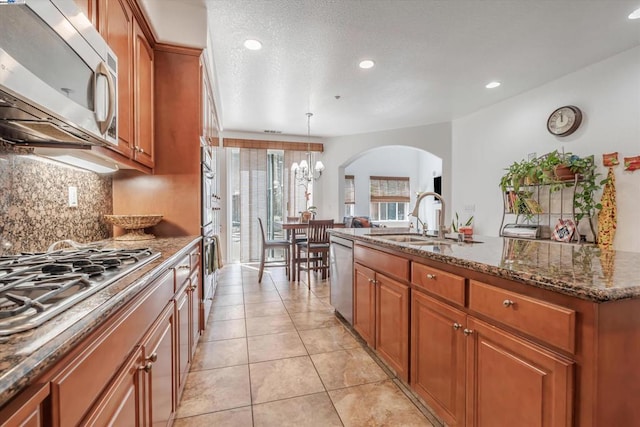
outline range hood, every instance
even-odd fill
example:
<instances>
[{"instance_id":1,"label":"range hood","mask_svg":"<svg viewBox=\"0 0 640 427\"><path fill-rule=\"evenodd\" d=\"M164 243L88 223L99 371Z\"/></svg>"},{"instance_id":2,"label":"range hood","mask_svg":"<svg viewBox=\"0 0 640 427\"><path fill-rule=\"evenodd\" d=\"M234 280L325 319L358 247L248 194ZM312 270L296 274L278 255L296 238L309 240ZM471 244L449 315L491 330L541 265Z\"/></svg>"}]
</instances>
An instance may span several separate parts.
<instances>
[{"instance_id":1,"label":"range hood","mask_svg":"<svg viewBox=\"0 0 640 427\"><path fill-rule=\"evenodd\" d=\"M12 144L34 146L52 146L64 148L83 148L81 146L104 145L102 140L96 138L89 134L69 125L53 116L47 114L33 106L0 90L0 138L7 142Z\"/></svg>"}]
</instances>

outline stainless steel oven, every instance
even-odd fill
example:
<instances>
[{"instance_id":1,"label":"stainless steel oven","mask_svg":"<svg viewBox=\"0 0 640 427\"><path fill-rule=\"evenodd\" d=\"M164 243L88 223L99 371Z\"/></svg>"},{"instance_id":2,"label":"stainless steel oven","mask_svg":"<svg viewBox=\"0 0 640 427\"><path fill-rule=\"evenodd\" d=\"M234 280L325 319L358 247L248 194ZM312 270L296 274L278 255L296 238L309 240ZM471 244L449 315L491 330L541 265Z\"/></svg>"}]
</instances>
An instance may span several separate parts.
<instances>
[{"instance_id":1,"label":"stainless steel oven","mask_svg":"<svg viewBox=\"0 0 640 427\"><path fill-rule=\"evenodd\" d=\"M203 139L201 147L201 165L202 219L203 254L202 263L202 288L201 314L202 324L199 326L204 330L204 324L210 313L216 284L216 271L218 268L218 260L219 242L217 236L215 236L215 227L213 219L215 192L215 176L212 152L212 148Z\"/></svg>"}]
</instances>

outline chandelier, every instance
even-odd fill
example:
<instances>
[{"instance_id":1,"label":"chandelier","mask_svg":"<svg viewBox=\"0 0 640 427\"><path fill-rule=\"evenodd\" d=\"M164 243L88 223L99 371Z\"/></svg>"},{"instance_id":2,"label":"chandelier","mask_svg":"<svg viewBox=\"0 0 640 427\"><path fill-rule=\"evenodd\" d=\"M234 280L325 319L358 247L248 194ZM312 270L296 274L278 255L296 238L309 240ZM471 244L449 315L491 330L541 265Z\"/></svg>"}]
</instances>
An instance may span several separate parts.
<instances>
[{"instance_id":1,"label":"chandelier","mask_svg":"<svg viewBox=\"0 0 640 427\"><path fill-rule=\"evenodd\" d=\"M301 160L299 164L296 162L292 163L291 170L295 173L295 178L300 185L305 185L319 179L325 168L321 160L313 162L314 158L310 148L310 121L313 114L311 113L306 113L307 119L307 148L306 159Z\"/></svg>"}]
</instances>

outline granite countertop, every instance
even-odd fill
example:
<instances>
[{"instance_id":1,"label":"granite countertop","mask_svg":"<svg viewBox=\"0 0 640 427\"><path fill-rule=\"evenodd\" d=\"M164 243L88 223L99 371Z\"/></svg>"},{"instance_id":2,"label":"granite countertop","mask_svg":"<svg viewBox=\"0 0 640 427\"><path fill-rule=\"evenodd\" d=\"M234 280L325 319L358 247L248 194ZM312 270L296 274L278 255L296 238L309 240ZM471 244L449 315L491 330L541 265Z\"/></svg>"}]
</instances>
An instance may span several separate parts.
<instances>
[{"instance_id":1,"label":"granite countertop","mask_svg":"<svg viewBox=\"0 0 640 427\"><path fill-rule=\"evenodd\" d=\"M134 298L162 272L186 253L185 249L202 238L196 236L168 238L131 242L108 240L104 242L106 248L133 248L146 247L161 252L161 256L87 298L38 327L21 333L0 337L0 407L44 372L94 330L108 317Z\"/></svg>"},{"instance_id":2,"label":"granite countertop","mask_svg":"<svg viewBox=\"0 0 640 427\"><path fill-rule=\"evenodd\" d=\"M640 253L617 251L604 251L593 245L567 244L541 240L530 240L482 236L474 236L474 239L483 243L460 243L452 241L446 244L421 245L393 242L379 238L384 234L397 234L408 233L408 229L388 229L382 228L360 229L332 229L332 234L346 238L375 244L409 254L426 258L504 278L598 303L640 297Z\"/></svg>"}]
</instances>

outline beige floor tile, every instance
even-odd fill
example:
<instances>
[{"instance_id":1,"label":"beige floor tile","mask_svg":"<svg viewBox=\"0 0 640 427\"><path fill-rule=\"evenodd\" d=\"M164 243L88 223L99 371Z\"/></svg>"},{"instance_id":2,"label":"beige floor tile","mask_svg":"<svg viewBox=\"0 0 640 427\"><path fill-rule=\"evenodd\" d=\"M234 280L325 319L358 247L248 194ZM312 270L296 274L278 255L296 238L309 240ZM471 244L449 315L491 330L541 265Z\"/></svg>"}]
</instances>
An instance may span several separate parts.
<instances>
[{"instance_id":1,"label":"beige floor tile","mask_svg":"<svg viewBox=\"0 0 640 427\"><path fill-rule=\"evenodd\" d=\"M243 291L245 295L250 294L263 294L268 293L277 292L277 288L272 284L263 282L262 284L243 284Z\"/></svg>"},{"instance_id":2,"label":"beige floor tile","mask_svg":"<svg viewBox=\"0 0 640 427\"><path fill-rule=\"evenodd\" d=\"M241 319L245 317L244 305L234 305L232 306L212 307L212 309L209 320L212 321L226 320Z\"/></svg>"},{"instance_id":3,"label":"beige floor tile","mask_svg":"<svg viewBox=\"0 0 640 427\"><path fill-rule=\"evenodd\" d=\"M234 285L232 286L220 286L216 288L215 292L215 296L229 295L236 294L241 294L243 293L243 289L241 285Z\"/></svg>"},{"instance_id":4,"label":"beige floor tile","mask_svg":"<svg viewBox=\"0 0 640 427\"><path fill-rule=\"evenodd\" d=\"M266 403L258 404L253 407L254 415L254 427L271 427L275 426L282 427L297 427L301 426L308 427L342 427L342 424L336 411L326 393L320 393L298 397Z\"/></svg>"},{"instance_id":5,"label":"beige floor tile","mask_svg":"<svg viewBox=\"0 0 640 427\"><path fill-rule=\"evenodd\" d=\"M251 394L253 404L261 403L315 393L324 391L324 388L309 357L305 356L250 364Z\"/></svg>"},{"instance_id":6,"label":"beige floor tile","mask_svg":"<svg viewBox=\"0 0 640 427\"><path fill-rule=\"evenodd\" d=\"M309 354L323 353L338 350L354 348L360 348L358 341L349 333L345 327L340 326L334 327L305 330L299 332L301 338Z\"/></svg>"},{"instance_id":7,"label":"beige floor tile","mask_svg":"<svg viewBox=\"0 0 640 427\"><path fill-rule=\"evenodd\" d=\"M366 351L360 348L351 349L317 354L311 356L313 362L327 390L331 390L363 384L381 381L389 378L386 374L368 354Z\"/></svg>"},{"instance_id":8,"label":"beige floor tile","mask_svg":"<svg viewBox=\"0 0 640 427\"><path fill-rule=\"evenodd\" d=\"M329 391L329 395L345 427L378 426L419 426L432 427L432 425L397 387L390 379L382 382L351 387L337 390Z\"/></svg>"},{"instance_id":9,"label":"beige floor tile","mask_svg":"<svg viewBox=\"0 0 640 427\"><path fill-rule=\"evenodd\" d=\"M282 333L249 337L247 338L249 354L249 361L250 363L307 355L307 352L296 331L286 333Z\"/></svg>"},{"instance_id":10,"label":"beige floor tile","mask_svg":"<svg viewBox=\"0 0 640 427\"><path fill-rule=\"evenodd\" d=\"M247 337L271 334L286 332L295 332L295 327L289 316L290 315L283 315L259 317L246 319L246 325Z\"/></svg>"},{"instance_id":11,"label":"beige floor tile","mask_svg":"<svg viewBox=\"0 0 640 427\"><path fill-rule=\"evenodd\" d=\"M329 287L325 287L321 288L315 288L317 289L312 288L311 291L316 297L329 297L330 295L330 291Z\"/></svg>"},{"instance_id":12,"label":"beige floor tile","mask_svg":"<svg viewBox=\"0 0 640 427\"><path fill-rule=\"evenodd\" d=\"M340 326L341 324L332 312L328 311L311 311L307 312L294 313L290 314L292 320L299 331L313 329L330 327L335 326Z\"/></svg>"},{"instance_id":13,"label":"beige floor tile","mask_svg":"<svg viewBox=\"0 0 640 427\"><path fill-rule=\"evenodd\" d=\"M303 299L288 300L284 300L283 302L286 308L289 313L295 313L309 311L328 311L333 310L325 304L319 299L313 296L309 296Z\"/></svg>"},{"instance_id":14,"label":"beige floor tile","mask_svg":"<svg viewBox=\"0 0 640 427\"><path fill-rule=\"evenodd\" d=\"M216 293L216 294L212 302L213 307L226 306L237 305L242 304L245 302L242 294L234 294L220 295Z\"/></svg>"},{"instance_id":15,"label":"beige floor tile","mask_svg":"<svg viewBox=\"0 0 640 427\"><path fill-rule=\"evenodd\" d=\"M248 360L246 338L238 338L236 339L223 340L217 341L203 342L198 345L193 362L191 367L191 371L199 371L217 368L247 364Z\"/></svg>"},{"instance_id":16,"label":"beige floor tile","mask_svg":"<svg viewBox=\"0 0 640 427\"><path fill-rule=\"evenodd\" d=\"M176 416L180 418L251 405L248 365L230 367L221 368L204 371L192 372L188 374L182 399Z\"/></svg>"},{"instance_id":17,"label":"beige floor tile","mask_svg":"<svg viewBox=\"0 0 640 427\"><path fill-rule=\"evenodd\" d=\"M278 288L278 291L282 300L294 300L305 299L312 295L314 295L305 287L300 288Z\"/></svg>"},{"instance_id":18,"label":"beige floor tile","mask_svg":"<svg viewBox=\"0 0 640 427\"><path fill-rule=\"evenodd\" d=\"M231 319L233 320L210 321L208 322L204 331L200 339L201 342L208 341L212 341L246 337L246 332L245 319Z\"/></svg>"},{"instance_id":19,"label":"beige floor tile","mask_svg":"<svg viewBox=\"0 0 640 427\"><path fill-rule=\"evenodd\" d=\"M271 291L263 292L250 292L244 294L244 303L247 304L263 303L268 302L281 302L280 294L275 290Z\"/></svg>"},{"instance_id":20,"label":"beige floor tile","mask_svg":"<svg viewBox=\"0 0 640 427\"><path fill-rule=\"evenodd\" d=\"M285 307L281 301L273 301L275 302L270 302L251 304L246 304L245 309L246 317L251 318L268 316L283 315L287 314Z\"/></svg>"},{"instance_id":21,"label":"beige floor tile","mask_svg":"<svg viewBox=\"0 0 640 427\"><path fill-rule=\"evenodd\" d=\"M205 414L184 418L177 418L172 426L177 427L209 427L213 426L244 427L253 427L252 414L252 410L250 406L246 407Z\"/></svg>"}]
</instances>

